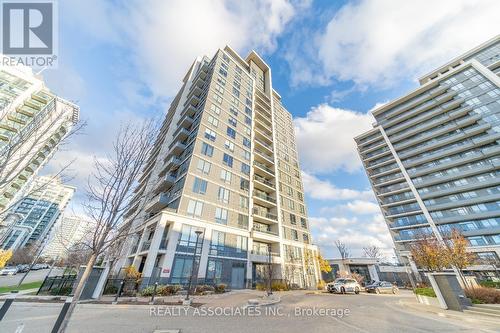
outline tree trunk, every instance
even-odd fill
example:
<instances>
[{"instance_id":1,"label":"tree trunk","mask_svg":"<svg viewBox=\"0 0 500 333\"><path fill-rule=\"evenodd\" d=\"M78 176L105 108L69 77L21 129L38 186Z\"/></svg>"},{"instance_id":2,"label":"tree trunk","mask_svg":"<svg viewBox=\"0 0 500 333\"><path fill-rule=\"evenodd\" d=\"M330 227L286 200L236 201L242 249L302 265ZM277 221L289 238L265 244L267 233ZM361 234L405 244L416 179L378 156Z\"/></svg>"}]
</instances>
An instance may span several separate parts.
<instances>
[{"instance_id":1,"label":"tree trunk","mask_svg":"<svg viewBox=\"0 0 500 333\"><path fill-rule=\"evenodd\" d=\"M90 257L84 272L81 277L76 289L70 306L69 307L61 326L58 331L58 333L62 333L66 332L66 329L73 312L81 296L84 287L91 273L96 260L98 256L94 253Z\"/></svg>"}]
</instances>

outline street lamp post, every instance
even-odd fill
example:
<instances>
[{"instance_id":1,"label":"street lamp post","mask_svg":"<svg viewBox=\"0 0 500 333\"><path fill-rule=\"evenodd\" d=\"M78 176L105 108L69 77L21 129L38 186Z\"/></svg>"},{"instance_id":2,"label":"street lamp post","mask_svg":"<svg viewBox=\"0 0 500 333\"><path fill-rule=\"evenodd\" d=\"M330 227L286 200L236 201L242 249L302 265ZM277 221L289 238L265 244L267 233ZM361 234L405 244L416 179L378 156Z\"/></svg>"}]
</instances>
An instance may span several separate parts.
<instances>
[{"instance_id":1,"label":"street lamp post","mask_svg":"<svg viewBox=\"0 0 500 333\"><path fill-rule=\"evenodd\" d=\"M189 301L189 299L192 283L193 276L195 273L196 258L196 256L198 248L198 244L200 236L203 232L204 231L198 230L195 231L196 235L196 240L195 247L193 255L193 260L191 274L189 280L187 292L185 300L188 301ZM197 266L196 273L196 277L198 274L198 268Z\"/></svg>"}]
</instances>

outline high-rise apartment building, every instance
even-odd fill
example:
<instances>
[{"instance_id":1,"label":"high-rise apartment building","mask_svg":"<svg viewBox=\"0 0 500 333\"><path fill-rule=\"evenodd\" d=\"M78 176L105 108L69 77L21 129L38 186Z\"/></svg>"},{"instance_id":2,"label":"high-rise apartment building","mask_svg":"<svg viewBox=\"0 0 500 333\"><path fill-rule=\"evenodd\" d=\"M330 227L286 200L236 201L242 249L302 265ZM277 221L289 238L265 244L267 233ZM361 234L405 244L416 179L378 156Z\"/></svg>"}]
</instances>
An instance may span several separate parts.
<instances>
[{"instance_id":1,"label":"high-rise apartment building","mask_svg":"<svg viewBox=\"0 0 500 333\"><path fill-rule=\"evenodd\" d=\"M75 216L62 216L54 226L51 236L42 252L42 257L56 259L56 258L63 259L67 257L70 249L82 242L85 242L91 228L92 224L83 217Z\"/></svg>"},{"instance_id":2,"label":"high-rise apartment building","mask_svg":"<svg viewBox=\"0 0 500 333\"><path fill-rule=\"evenodd\" d=\"M46 164L56 150L59 143L69 132L72 126L78 121L79 109L76 105L58 97L49 91L45 85L42 78L36 75L27 67L0 66L0 213L9 207L25 194L23 191L42 166Z\"/></svg>"},{"instance_id":3,"label":"high-rise apartment building","mask_svg":"<svg viewBox=\"0 0 500 333\"><path fill-rule=\"evenodd\" d=\"M42 249L50 238L53 227L60 217L75 192L75 188L67 185L64 185L58 177L42 176L44 177L36 177L32 182L28 190L29 194L17 202L6 214L9 216L15 216L15 223L9 226L1 238L1 248L14 250L28 246L34 246L38 249Z\"/></svg>"},{"instance_id":4,"label":"high-rise apartment building","mask_svg":"<svg viewBox=\"0 0 500 333\"><path fill-rule=\"evenodd\" d=\"M134 265L144 276L143 283L186 283L191 273L195 253L199 280L207 283L224 282L235 288L250 287L262 279L267 267L271 265L275 279L285 279L300 286L315 286L318 280L317 249L311 242L291 114L282 105L280 95L272 88L271 68L253 51L244 59L229 47L219 50L213 58L197 58L184 78L182 87L170 106L152 154L141 178L134 205L129 212L128 225L135 234L126 250L123 266ZM198 244L196 231L202 231ZM137 218L130 219L139 211Z\"/></svg>"},{"instance_id":5,"label":"high-rise apartment building","mask_svg":"<svg viewBox=\"0 0 500 333\"><path fill-rule=\"evenodd\" d=\"M476 264L470 270L483 272L498 269L498 260L500 253L500 40L499 36L468 52L421 78L419 87L408 94L372 111L375 121L371 130L355 138L361 158L395 244L397 254L403 260L408 260L410 243L423 234L431 234L442 240L454 229L459 230L469 241L470 249L477 254Z\"/></svg>"}]
</instances>

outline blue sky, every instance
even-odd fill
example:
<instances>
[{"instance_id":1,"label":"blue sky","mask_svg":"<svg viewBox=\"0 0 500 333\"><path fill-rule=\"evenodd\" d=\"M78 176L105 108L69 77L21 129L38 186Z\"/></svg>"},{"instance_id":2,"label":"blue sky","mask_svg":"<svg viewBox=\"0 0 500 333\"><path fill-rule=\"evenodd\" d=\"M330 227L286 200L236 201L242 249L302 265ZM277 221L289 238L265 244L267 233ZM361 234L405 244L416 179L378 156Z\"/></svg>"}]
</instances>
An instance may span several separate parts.
<instances>
[{"instance_id":1,"label":"blue sky","mask_svg":"<svg viewBox=\"0 0 500 333\"><path fill-rule=\"evenodd\" d=\"M182 78L192 61L199 55L212 55L227 43L244 55L252 49L257 50L272 67L274 88L279 91L287 108L294 116L311 226L314 239L326 257L337 256L333 243L338 238L349 244L354 255L361 255L363 246L378 245L391 257L392 243L356 153L352 138L370 127L372 120L370 110L417 87L416 78L453 57L490 38L500 31L499 2L495 0L414 1L406 2L395 0L363 1L302 1L270 0L238 1L208 0L204 1L118 0L59 0L59 67L43 73L49 87L61 96L76 101L81 107L81 116L89 123L84 135L77 137L55 156L45 172L51 172L67 161L77 159L72 168L76 176L71 182L79 188L71 207L77 214L84 195L84 187L93 159L104 155L121 123L152 117L161 117L179 86Z\"/></svg>"}]
</instances>

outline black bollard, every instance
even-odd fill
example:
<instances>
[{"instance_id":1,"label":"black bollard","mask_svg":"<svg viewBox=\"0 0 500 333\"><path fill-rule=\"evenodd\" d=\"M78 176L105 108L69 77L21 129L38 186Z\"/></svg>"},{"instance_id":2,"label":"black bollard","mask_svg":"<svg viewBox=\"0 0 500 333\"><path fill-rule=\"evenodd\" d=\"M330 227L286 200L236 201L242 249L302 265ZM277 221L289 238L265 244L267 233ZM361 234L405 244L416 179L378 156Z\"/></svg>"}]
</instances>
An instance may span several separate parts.
<instances>
[{"instance_id":1,"label":"black bollard","mask_svg":"<svg viewBox=\"0 0 500 333\"><path fill-rule=\"evenodd\" d=\"M158 284L158 282L155 282L153 291L150 303L149 304L153 305L154 303L154 301L155 297Z\"/></svg>"}]
</instances>

